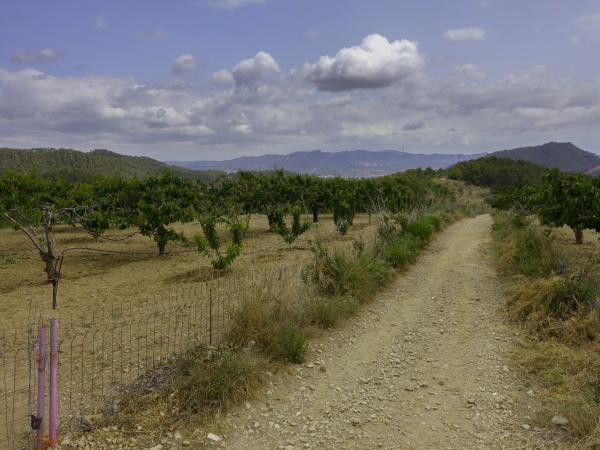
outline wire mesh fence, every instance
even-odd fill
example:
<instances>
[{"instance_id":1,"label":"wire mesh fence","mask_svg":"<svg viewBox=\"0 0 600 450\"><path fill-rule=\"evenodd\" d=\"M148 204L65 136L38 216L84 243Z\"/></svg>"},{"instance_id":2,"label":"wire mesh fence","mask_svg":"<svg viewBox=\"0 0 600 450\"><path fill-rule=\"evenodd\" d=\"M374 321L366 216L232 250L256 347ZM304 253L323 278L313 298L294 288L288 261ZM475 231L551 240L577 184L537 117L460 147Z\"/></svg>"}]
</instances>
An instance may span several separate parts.
<instances>
[{"instance_id":1,"label":"wire mesh fence","mask_svg":"<svg viewBox=\"0 0 600 450\"><path fill-rule=\"evenodd\" d=\"M281 284L292 278L299 278L300 270L282 267L236 278L221 278L191 286L172 290L143 298L114 302L80 316L58 314L58 428L65 429L85 415L94 413L101 407L106 407L119 387L127 385L150 370L159 367L174 355L197 345L218 345L227 334L233 313L240 300L241 293L274 280ZM49 326L49 319L38 315L24 332L0 335L0 448L31 448L35 440L33 426L36 419L39 344L38 329ZM44 416L41 425L43 431L40 435L47 438L48 421ZM45 356L50 355L50 342L46 341ZM47 405L48 389L45 394Z\"/></svg>"}]
</instances>

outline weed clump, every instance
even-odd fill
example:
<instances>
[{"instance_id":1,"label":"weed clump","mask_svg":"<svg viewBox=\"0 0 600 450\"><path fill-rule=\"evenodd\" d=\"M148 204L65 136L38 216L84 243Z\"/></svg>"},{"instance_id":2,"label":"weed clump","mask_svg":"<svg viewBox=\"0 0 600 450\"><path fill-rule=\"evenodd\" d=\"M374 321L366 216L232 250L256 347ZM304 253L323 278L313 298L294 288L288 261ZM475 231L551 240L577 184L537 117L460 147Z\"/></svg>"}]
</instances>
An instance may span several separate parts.
<instances>
[{"instance_id":1,"label":"weed clump","mask_svg":"<svg viewBox=\"0 0 600 450\"><path fill-rule=\"evenodd\" d=\"M318 294L326 296L343 296L350 295L360 302L364 302L371 298L374 293L391 280L392 272L385 262L363 248L358 248L354 255L347 255L340 252L332 252L324 247L320 241L313 243L313 259L303 272L303 278L317 290Z\"/></svg>"},{"instance_id":2,"label":"weed clump","mask_svg":"<svg viewBox=\"0 0 600 450\"><path fill-rule=\"evenodd\" d=\"M307 338L305 332L300 328L293 326L286 326L279 329L277 339L274 341L273 346L270 350L270 354L277 359L288 361L297 364L304 363L307 349Z\"/></svg>"},{"instance_id":3,"label":"weed clump","mask_svg":"<svg viewBox=\"0 0 600 450\"><path fill-rule=\"evenodd\" d=\"M515 235L515 244L514 253L512 257L512 270L516 273L528 276L548 276L559 271L560 267L560 258L553 245L553 238L542 233L531 226L526 226L522 228L519 228Z\"/></svg>"},{"instance_id":4,"label":"weed clump","mask_svg":"<svg viewBox=\"0 0 600 450\"><path fill-rule=\"evenodd\" d=\"M307 318L309 323L317 325L324 328L332 328L341 319L354 315L358 311L360 304L353 296L334 296L330 297L322 296L315 296L307 302Z\"/></svg>"},{"instance_id":5,"label":"weed clump","mask_svg":"<svg viewBox=\"0 0 600 450\"><path fill-rule=\"evenodd\" d=\"M410 234L399 234L394 239L382 246L381 253L384 260L390 265L395 268L402 268L414 260L421 246L421 241Z\"/></svg>"},{"instance_id":6,"label":"weed clump","mask_svg":"<svg viewBox=\"0 0 600 450\"><path fill-rule=\"evenodd\" d=\"M220 410L230 403L239 403L248 397L257 379L257 363L250 356L227 348L207 349L202 347L198 347L182 354L173 361L171 369L173 376L172 382L167 386L165 393L172 401L178 411L194 414L211 410Z\"/></svg>"}]
</instances>

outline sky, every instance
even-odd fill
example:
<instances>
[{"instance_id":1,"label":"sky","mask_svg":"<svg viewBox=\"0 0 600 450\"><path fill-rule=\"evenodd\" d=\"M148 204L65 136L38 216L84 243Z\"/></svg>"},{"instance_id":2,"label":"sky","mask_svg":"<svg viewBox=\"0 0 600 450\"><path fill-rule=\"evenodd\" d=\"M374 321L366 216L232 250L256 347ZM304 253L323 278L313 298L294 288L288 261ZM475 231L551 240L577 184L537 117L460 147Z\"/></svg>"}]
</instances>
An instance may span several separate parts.
<instances>
[{"instance_id":1,"label":"sky","mask_svg":"<svg viewBox=\"0 0 600 450\"><path fill-rule=\"evenodd\" d=\"M475 153L555 141L570 141L584 149L600 153L600 0L173 0L23 0L3 2L0 11L0 146L26 148L32 147L105 148L126 154L144 155L163 160L200 160L317 149L325 151L402 149L424 153Z\"/></svg>"}]
</instances>

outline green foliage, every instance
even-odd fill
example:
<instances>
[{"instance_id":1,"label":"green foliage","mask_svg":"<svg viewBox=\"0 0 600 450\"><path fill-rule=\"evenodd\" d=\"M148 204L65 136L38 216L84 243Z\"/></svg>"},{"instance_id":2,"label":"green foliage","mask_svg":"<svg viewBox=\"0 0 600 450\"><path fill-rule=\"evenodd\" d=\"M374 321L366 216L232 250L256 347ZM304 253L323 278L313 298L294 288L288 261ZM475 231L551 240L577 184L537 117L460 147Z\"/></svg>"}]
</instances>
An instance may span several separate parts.
<instances>
[{"instance_id":1,"label":"green foliage","mask_svg":"<svg viewBox=\"0 0 600 450\"><path fill-rule=\"evenodd\" d=\"M547 236L541 233L532 226L526 226L515 233L515 244L514 253L512 259L512 270L516 273L528 276L548 276L559 271L560 259L554 248L552 236Z\"/></svg>"},{"instance_id":2,"label":"green foliage","mask_svg":"<svg viewBox=\"0 0 600 450\"><path fill-rule=\"evenodd\" d=\"M288 361L294 363L299 364L304 362L307 349L307 339L303 330L297 327L291 326L284 326L279 331L278 336L274 343L274 346L270 350L271 355L277 359Z\"/></svg>"},{"instance_id":3,"label":"green foliage","mask_svg":"<svg viewBox=\"0 0 600 450\"><path fill-rule=\"evenodd\" d=\"M546 277L560 272L561 258L554 245L554 236L550 233L543 233L538 228L531 224L527 217L520 213L515 215L500 214L496 215L493 230L495 240L502 248L497 250L501 257L504 269L508 272L520 275Z\"/></svg>"},{"instance_id":4,"label":"green foliage","mask_svg":"<svg viewBox=\"0 0 600 450\"><path fill-rule=\"evenodd\" d=\"M290 212L291 214L291 228L287 225L284 214L283 209L280 208L275 211L275 224L277 233L281 236L284 241L290 245L294 243L300 235L309 230L311 226L311 222L301 222L301 212L300 208L296 206L291 208Z\"/></svg>"},{"instance_id":5,"label":"green foliage","mask_svg":"<svg viewBox=\"0 0 600 450\"><path fill-rule=\"evenodd\" d=\"M70 149L20 149L0 148L0 172L12 170L24 173L35 173L43 178L55 180L62 180L75 183L85 183L93 181L97 177L111 177L115 176L125 179L140 178L149 175L157 176L169 170L178 176L196 180L196 179L210 182L224 176L225 172L217 171L196 171L168 165L159 161L146 157L127 156L104 150L96 150L89 152L83 152Z\"/></svg>"},{"instance_id":6,"label":"green foliage","mask_svg":"<svg viewBox=\"0 0 600 450\"><path fill-rule=\"evenodd\" d=\"M350 227L352 226L355 213L355 210L353 202L352 193L347 191L340 190L335 193L332 198L333 218L336 228L342 235L346 234Z\"/></svg>"},{"instance_id":7,"label":"green foliage","mask_svg":"<svg viewBox=\"0 0 600 450\"><path fill-rule=\"evenodd\" d=\"M394 238L387 242L385 242L381 250L381 254L384 260L390 265L395 268L402 268L414 260L421 246L421 241L417 238L410 234L397 234Z\"/></svg>"},{"instance_id":8,"label":"green foliage","mask_svg":"<svg viewBox=\"0 0 600 450\"><path fill-rule=\"evenodd\" d=\"M167 172L160 176L148 176L141 180L133 180L128 183L128 191L118 200L124 203L117 206L123 213L122 223L137 226L142 235L152 237L159 249L159 254L164 254L167 243L171 241L185 241L183 234L177 232L168 226L176 222L190 222L193 218L193 203L197 193L196 185L190 180L178 177L172 173Z\"/></svg>"},{"instance_id":9,"label":"green foliage","mask_svg":"<svg viewBox=\"0 0 600 450\"><path fill-rule=\"evenodd\" d=\"M509 188L526 184L536 184L548 169L529 162L492 156L467 161L459 162L444 172L451 179L465 181L475 185L488 187L497 192Z\"/></svg>"},{"instance_id":10,"label":"green foliage","mask_svg":"<svg viewBox=\"0 0 600 450\"><path fill-rule=\"evenodd\" d=\"M435 223L427 217L423 216L414 219L406 223L403 227L403 233L411 235L423 243L428 242L433 234L435 230Z\"/></svg>"},{"instance_id":11,"label":"green foliage","mask_svg":"<svg viewBox=\"0 0 600 450\"><path fill-rule=\"evenodd\" d=\"M234 215L226 217L218 217L212 213L201 217L199 221L202 227L203 235L198 235L194 236L194 241L198 252L202 253L210 260L211 264L215 270L219 271L228 269L241 252L242 248L243 239L248 226L248 222L240 222L238 217ZM225 250L222 249L223 244L217 232L217 224L222 223L231 237L226 246Z\"/></svg>"},{"instance_id":12,"label":"green foliage","mask_svg":"<svg viewBox=\"0 0 600 450\"><path fill-rule=\"evenodd\" d=\"M328 296L340 296L349 295L361 302L368 300L375 292L390 281L392 274L385 262L366 252L360 252L356 255L350 256L337 252L333 254L318 241L313 244L313 260L304 271L304 278L314 286L321 295Z\"/></svg>"},{"instance_id":13,"label":"green foliage","mask_svg":"<svg viewBox=\"0 0 600 450\"><path fill-rule=\"evenodd\" d=\"M562 174L557 170L553 170L544 176L542 184L532 197L531 201L533 210L537 213L543 223L559 227L565 225L569 226L575 233L577 243L581 243L582 230L589 228L600 231L600 188L592 181L591 177L578 174Z\"/></svg>"}]
</instances>

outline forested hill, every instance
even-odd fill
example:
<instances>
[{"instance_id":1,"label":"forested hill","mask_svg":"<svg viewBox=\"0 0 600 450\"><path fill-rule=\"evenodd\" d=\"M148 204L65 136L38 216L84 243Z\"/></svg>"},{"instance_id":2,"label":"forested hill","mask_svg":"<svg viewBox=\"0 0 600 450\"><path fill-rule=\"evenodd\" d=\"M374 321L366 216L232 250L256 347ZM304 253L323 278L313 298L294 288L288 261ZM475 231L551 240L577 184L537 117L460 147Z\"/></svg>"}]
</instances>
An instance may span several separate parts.
<instances>
[{"instance_id":1,"label":"forested hill","mask_svg":"<svg viewBox=\"0 0 600 450\"><path fill-rule=\"evenodd\" d=\"M85 152L69 149L22 149L0 148L0 172L7 170L14 170L22 172L34 172L41 176L51 178L61 178L66 180L83 182L88 181L97 176L119 176L125 178L131 178L159 174L169 169L176 175L192 179L198 179L209 182L223 175L225 172L210 170L191 170L169 165L151 158L121 155L107 150L94 150L90 152Z\"/></svg>"},{"instance_id":2,"label":"forested hill","mask_svg":"<svg viewBox=\"0 0 600 450\"><path fill-rule=\"evenodd\" d=\"M562 171L567 172L577 172L586 173L591 171L600 165L600 156L583 150L571 143L550 142L545 144L537 146L516 148L508 150L504 150L492 153L491 155L500 158L509 158L515 160L521 160L530 162L546 168L558 168Z\"/></svg>"},{"instance_id":3,"label":"forested hill","mask_svg":"<svg viewBox=\"0 0 600 450\"><path fill-rule=\"evenodd\" d=\"M462 180L472 184L488 187L495 191L499 191L507 188L511 188L526 184L534 184L540 181L541 177L548 171L548 169L530 162L521 160L515 160L508 158L499 158L495 156L490 156L458 163L445 171L445 175L452 179Z\"/></svg>"}]
</instances>

